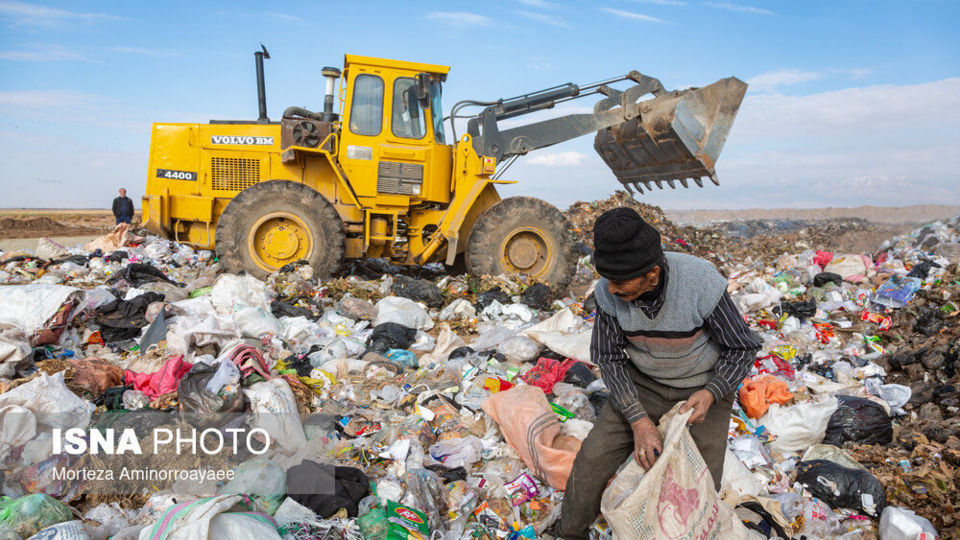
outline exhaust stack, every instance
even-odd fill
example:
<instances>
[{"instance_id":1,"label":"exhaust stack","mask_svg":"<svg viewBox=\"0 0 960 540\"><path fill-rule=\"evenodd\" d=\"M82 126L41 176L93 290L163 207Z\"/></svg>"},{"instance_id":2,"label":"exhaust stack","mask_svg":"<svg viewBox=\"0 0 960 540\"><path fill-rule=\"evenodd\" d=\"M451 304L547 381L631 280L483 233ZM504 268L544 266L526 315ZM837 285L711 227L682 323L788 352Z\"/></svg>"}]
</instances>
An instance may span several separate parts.
<instances>
[{"instance_id":1,"label":"exhaust stack","mask_svg":"<svg viewBox=\"0 0 960 540\"><path fill-rule=\"evenodd\" d=\"M257 80L258 100L259 116L257 122L259 124L266 124L270 122L267 112L265 93L264 69L263 62L264 58L269 59L270 55L264 46L261 44L261 51L255 52L256 74Z\"/></svg>"},{"instance_id":2,"label":"exhaust stack","mask_svg":"<svg viewBox=\"0 0 960 540\"><path fill-rule=\"evenodd\" d=\"M337 116L333 111L335 85L337 80L341 75L341 70L334 67L325 67L320 71L325 80L325 89L323 111L323 121L331 122L337 120Z\"/></svg>"}]
</instances>

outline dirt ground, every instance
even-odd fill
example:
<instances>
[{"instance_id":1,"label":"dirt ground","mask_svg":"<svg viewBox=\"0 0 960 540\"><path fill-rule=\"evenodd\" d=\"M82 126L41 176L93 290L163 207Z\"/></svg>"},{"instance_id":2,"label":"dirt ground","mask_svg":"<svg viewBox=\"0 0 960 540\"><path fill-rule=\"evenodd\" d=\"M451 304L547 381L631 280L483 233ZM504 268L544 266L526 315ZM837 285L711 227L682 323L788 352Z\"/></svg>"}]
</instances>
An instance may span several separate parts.
<instances>
[{"instance_id":1,"label":"dirt ground","mask_svg":"<svg viewBox=\"0 0 960 540\"><path fill-rule=\"evenodd\" d=\"M100 235L111 231L116 223L110 210L45 209L0 209L0 239L22 239L46 237L64 237ZM139 212L134 217L134 223L139 222L140 217Z\"/></svg>"}]
</instances>

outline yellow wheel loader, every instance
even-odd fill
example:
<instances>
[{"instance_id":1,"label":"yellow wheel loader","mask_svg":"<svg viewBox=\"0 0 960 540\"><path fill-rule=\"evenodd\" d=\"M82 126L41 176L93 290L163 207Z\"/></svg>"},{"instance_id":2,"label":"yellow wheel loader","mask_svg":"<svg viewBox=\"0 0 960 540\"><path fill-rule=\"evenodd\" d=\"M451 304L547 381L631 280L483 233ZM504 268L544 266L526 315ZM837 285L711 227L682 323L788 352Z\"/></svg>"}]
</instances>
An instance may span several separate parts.
<instances>
[{"instance_id":1,"label":"yellow wheel loader","mask_svg":"<svg viewBox=\"0 0 960 540\"><path fill-rule=\"evenodd\" d=\"M346 258L383 257L400 264L444 263L477 274L525 274L559 287L569 282L576 264L574 241L565 217L554 206L529 196L500 199L495 185L513 183L502 176L514 161L528 152L595 132L595 149L631 193L679 181L685 188L691 179L701 186L703 177L718 183L714 167L747 86L732 76L702 88L667 92L657 80L635 72L588 85L566 84L507 99L458 102L444 115L440 94L449 70L447 66L347 55L342 69L322 68L326 89L322 113L290 106L279 122L270 121L266 114L263 60L270 57L265 48L255 53L260 116L256 121L214 120L207 124L153 124L143 216L145 227L167 238L216 251L225 271L246 271L261 278L286 265L304 259L323 276L335 272ZM592 113L572 114L502 129L500 122L591 95L599 96ZM467 119L465 133L456 134L455 121ZM623 80L635 83L622 91L610 86Z\"/></svg>"}]
</instances>

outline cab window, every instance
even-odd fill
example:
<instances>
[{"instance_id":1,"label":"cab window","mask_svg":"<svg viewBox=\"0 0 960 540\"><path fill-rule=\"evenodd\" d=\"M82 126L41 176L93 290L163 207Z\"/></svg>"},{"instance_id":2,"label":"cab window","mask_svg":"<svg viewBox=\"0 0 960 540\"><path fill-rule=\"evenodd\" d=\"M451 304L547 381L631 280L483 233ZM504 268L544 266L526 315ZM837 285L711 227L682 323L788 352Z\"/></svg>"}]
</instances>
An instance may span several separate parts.
<instances>
[{"instance_id":1,"label":"cab window","mask_svg":"<svg viewBox=\"0 0 960 540\"><path fill-rule=\"evenodd\" d=\"M350 131L358 135L375 136L381 132L382 126L384 87L383 80L378 76L366 74L361 74L355 78L350 119Z\"/></svg>"},{"instance_id":2,"label":"cab window","mask_svg":"<svg viewBox=\"0 0 960 540\"><path fill-rule=\"evenodd\" d=\"M391 127L394 135L399 137L413 139L422 139L426 133L424 112L417 97L415 78L397 78L394 83L392 117Z\"/></svg>"}]
</instances>

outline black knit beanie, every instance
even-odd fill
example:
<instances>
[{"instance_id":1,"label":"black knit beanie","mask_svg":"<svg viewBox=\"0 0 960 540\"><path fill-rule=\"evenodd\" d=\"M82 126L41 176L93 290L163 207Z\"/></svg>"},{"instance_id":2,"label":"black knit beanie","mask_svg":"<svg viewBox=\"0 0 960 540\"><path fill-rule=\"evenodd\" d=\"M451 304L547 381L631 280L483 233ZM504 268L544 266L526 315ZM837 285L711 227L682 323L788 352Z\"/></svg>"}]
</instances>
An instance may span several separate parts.
<instances>
[{"instance_id":1,"label":"black knit beanie","mask_svg":"<svg viewBox=\"0 0 960 540\"><path fill-rule=\"evenodd\" d=\"M648 272L663 259L660 233L644 220L635 210L625 207L619 207L605 212L596 220L594 228L594 243L595 251L593 257L598 274L610 280L619 281L636 278Z\"/></svg>"}]
</instances>

